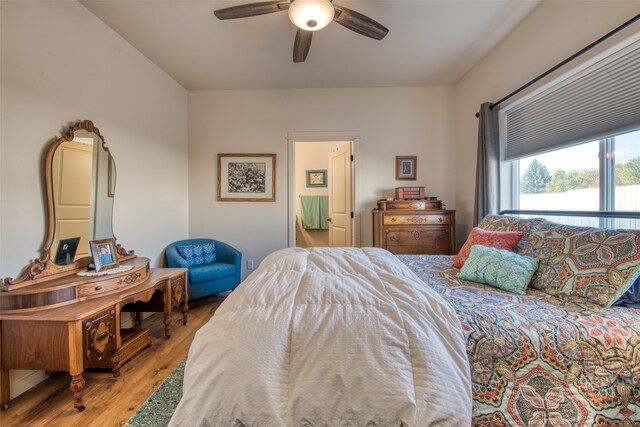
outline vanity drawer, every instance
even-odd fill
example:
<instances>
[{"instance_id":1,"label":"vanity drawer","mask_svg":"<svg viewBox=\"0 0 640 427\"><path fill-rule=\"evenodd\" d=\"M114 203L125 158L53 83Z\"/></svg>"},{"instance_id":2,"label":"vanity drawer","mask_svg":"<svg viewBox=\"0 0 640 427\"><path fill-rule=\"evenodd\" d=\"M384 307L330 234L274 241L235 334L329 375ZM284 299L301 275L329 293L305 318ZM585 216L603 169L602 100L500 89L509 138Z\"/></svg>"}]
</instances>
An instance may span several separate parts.
<instances>
[{"instance_id":1,"label":"vanity drawer","mask_svg":"<svg viewBox=\"0 0 640 427\"><path fill-rule=\"evenodd\" d=\"M111 358L116 349L117 322L115 308L111 308L92 317L83 320L84 328L84 337L83 344L85 352L85 359L88 366L98 366L111 363Z\"/></svg>"},{"instance_id":2,"label":"vanity drawer","mask_svg":"<svg viewBox=\"0 0 640 427\"><path fill-rule=\"evenodd\" d=\"M139 283L147 277L143 270L130 270L133 272L123 277L118 277L111 280L105 280L98 282L84 284L77 286L78 298L96 296L130 286Z\"/></svg>"},{"instance_id":3,"label":"vanity drawer","mask_svg":"<svg viewBox=\"0 0 640 427\"><path fill-rule=\"evenodd\" d=\"M383 225L437 225L442 224L447 225L451 224L451 216L447 214L419 215L414 215L406 214L408 215L395 214L393 215L384 215Z\"/></svg>"}]
</instances>

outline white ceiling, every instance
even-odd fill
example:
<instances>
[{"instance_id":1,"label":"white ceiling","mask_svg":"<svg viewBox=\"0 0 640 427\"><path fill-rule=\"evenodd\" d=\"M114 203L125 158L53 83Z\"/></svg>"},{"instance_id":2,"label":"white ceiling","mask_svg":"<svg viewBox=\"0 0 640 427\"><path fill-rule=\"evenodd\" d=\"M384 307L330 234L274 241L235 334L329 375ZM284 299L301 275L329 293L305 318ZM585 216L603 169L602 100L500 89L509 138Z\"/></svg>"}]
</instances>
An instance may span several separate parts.
<instances>
[{"instance_id":1,"label":"white ceiling","mask_svg":"<svg viewBox=\"0 0 640 427\"><path fill-rule=\"evenodd\" d=\"M216 9L257 1L125 0L82 0L82 4L188 90L357 87L435 86L455 84L538 4L540 0L467 0L373 0L365 1L335 0L339 4L369 16L389 28L389 33L385 39L378 41L362 36L334 23L315 33L306 63L294 64L292 60L293 43L296 30L285 12L225 21L218 20L212 13Z\"/></svg>"}]
</instances>

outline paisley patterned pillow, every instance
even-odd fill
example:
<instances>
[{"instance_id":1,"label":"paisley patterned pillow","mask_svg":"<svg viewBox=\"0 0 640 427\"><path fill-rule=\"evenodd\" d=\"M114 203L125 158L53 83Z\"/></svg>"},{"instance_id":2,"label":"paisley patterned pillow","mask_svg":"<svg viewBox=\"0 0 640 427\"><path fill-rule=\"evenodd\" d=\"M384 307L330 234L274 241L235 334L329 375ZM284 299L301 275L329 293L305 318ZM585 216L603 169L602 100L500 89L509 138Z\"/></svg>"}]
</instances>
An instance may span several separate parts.
<instances>
[{"instance_id":1,"label":"paisley patterned pillow","mask_svg":"<svg viewBox=\"0 0 640 427\"><path fill-rule=\"evenodd\" d=\"M483 283L511 292L523 295L530 281L538 266L538 260L533 258L519 255L507 250L492 248L479 245L473 245L468 258L460 271L456 276L460 279Z\"/></svg>"},{"instance_id":2,"label":"paisley patterned pillow","mask_svg":"<svg viewBox=\"0 0 640 427\"><path fill-rule=\"evenodd\" d=\"M592 303L608 308L628 289L640 273L640 230L615 230L570 226L547 222L530 235L521 249L516 251L520 254L536 258L541 262L532 282L531 287L576 303Z\"/></svg>"},{"instance_id":3,"label":"paisley patterned pillow","mask_svg":"<svg viewBox=\"0 0 640 427\"><path fill-rule=\"evenodd\" d=\"M189 266L215 262L216 258L215 243L203 243L199 244L186 246L178 246L177 250L180 256L186 260L189 264Z\"/></svg>"},{"instance_id":4,"label":"paisley patterned pillow","mask_svg":"<svg viewBox=\"0 0 640 427\"><path fill-rule=\"evenodd\" d=\"M542 218L524 218L502 215L494 215L490 214L485 216L478 225L479 228L492 231L515 231L528 232L536 229L546 221Z\"/></svg>"},{"instance_id":5,"label":"paisley patterned pillow","mask_svg":"<svg viewBox=\"0 0 640 427\"><path fill-rule=\"evenodd\" d=\"M523 236L523 232L517 231L492 231L484 230L478 227L474 227L468 237L466 241L453 261L453 267L461 269L469 255L472 246L478 244L483 246L496 248L506 250L513 252L517 244Z\"/></svg>"},{"instance_id":6,"label":"paisley patterned pillow","mask_svg":"<svg viewBox=\"0 0 640 427\"><path fill-rule=\"evenodd\" d=\"M478 225L478 228L490 231L512 232L517 231L524 233L522 239L517 243L516 248L521 248L525 242L530 233L536 230L547 221L542 218L524 218L511 216L495 215L489 215L485 216Z\"/></svg>"}]
</instances>

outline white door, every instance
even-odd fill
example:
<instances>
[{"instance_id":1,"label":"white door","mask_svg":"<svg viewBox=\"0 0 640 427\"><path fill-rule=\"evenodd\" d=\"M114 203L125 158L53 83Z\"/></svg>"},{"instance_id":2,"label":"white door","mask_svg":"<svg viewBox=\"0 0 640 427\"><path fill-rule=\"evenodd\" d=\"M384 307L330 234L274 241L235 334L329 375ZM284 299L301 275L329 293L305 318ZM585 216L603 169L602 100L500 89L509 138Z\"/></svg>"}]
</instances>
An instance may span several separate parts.
<instances>
[{"instance_id":1,"label":"white door","mask_svg":"<svg viewBox=\"0 0 640 427\"><path fill-rule=\"evenodd\" d=\"M329 246L334 247L350 247L354 245L353 232L353 213L352 190L353 181L352 174L352 143L348 142L340 147L333 149L329 155L329 164L328 168L329 180Z\"/></svg>"}]
</instances>

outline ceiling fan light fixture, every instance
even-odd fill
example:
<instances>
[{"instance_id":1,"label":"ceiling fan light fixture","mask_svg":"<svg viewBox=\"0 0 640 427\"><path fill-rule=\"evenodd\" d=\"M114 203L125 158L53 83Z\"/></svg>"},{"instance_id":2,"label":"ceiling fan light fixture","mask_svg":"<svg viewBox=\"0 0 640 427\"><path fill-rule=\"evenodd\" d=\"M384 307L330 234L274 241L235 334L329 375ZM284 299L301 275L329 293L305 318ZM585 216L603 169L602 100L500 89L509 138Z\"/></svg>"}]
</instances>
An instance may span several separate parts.
<instances>
[{"instance_id":1,"label":"ceiling fan light fixture","mask_svg":"<svg viewBox=\"0 0 640 427\"><path fill-rule=\"evenodd\" d=\"M334 8L330 1L326 0L294 0L291 4L288 11L289 17L293 24L302 29L308 31L316 31L325 27L333 20L335 13Z\"/></svg>"}]
</instances>

